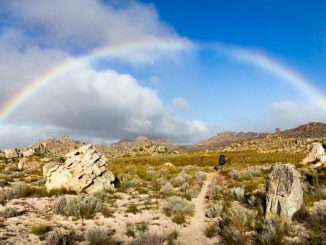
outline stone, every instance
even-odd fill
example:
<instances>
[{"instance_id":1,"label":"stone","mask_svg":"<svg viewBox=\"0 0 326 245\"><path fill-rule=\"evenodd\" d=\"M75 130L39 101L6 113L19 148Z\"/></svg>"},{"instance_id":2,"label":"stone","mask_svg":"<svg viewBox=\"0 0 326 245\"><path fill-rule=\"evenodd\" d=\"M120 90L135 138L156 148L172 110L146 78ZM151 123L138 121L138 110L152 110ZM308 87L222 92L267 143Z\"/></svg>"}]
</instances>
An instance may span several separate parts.
<instances>
[{"instance_id":1,"label":"stone","mask_svg":"<svg viewBox=\"0 0 326 245\"><path fill-rule=\"evenodd\" d=\"M292 164L274 164L271 168L268 176L266 182L266 218L278 216L291 220L294 213L300 209L303 203L303 192L300 180L301 175L295 168Z\"/></svg>"},{"instance_id":2,"label":"stone","mask_svg":"<svg viewBox=\"0 0 326 245\"><path fill-rule=\"evenodd\" d=\"M49 191L62 188L70 191L92 193L114 188L115 177L112 172L108 171L106 166L108 160L101 153L97 152L94 145L89 144L83 146L78 149L66 154L66 160L64 164L55 166L49 169L46 174L47 180L46 185L47 191Z\"/></svg>"},{"instance_id":3,"label":"stone","mask_svg":"<svg viewBox=\"0 0 326 245\"><path fill-rule=\"evenodd\" d=\"M58 165L62 165L62 163L54 161L49 161L51 162L46 162L48 163L44 164L43 169L43 176L46 177L48 172L49 172L49 170Z\"/></svg>"},{"instance_id":4,"label":"stone","mask_svg":"<svg viewBox=\"0 0 326 245\"><path fill-rule=\"evenodd\" d=\"M9 150L4 150L5 157L9 159L10 158L15 158L19 157L19 150L17 149L7 149Z\"/></svg>"},{"instance_id":5,"label":"stone","mask_svg":"<svg viewBox=\"0 0 326 245\"><path fill-rule=\"evenodd\" d=\"M18 169L21 170L25 168L26 166L26 162L25 158L24 158L20 159L20 160L18 164Z\"/></svg>"},{"instance_id":6,"label":"stone","mask_svg":"<svg viewBox=\"0 0 326 245\"><path fill-rule=\"evenodd\" d=\"M163 166L170 168L175 168L175 165L169 162L167 162L163 164L165 165Z\"/></svg>"},{"instance_id":7,"label":"stone","mask_svg":"<svg viewBox=\"0 0 326 245\"><path fill-rule=\"evenodd\" d=\"M24 157L29 157L34 155L35 154L35 150L33 149L28 149L24 151L21 151L21 155Z\"/></svg>"},{"instance_id":8,"label":"stone","mask_svg":"<svg viewBox=\"0 0 326 245\"><path fill-rule=\"evenodd\" d=\"M314 163L318 162L320 158L321 157L325 155L325 149L324 149L322 144L318 142L314 142L316 143L312 143L311 149L309 154L308 155L302 162L303 164Z\"/></svg>"}]
</instances>

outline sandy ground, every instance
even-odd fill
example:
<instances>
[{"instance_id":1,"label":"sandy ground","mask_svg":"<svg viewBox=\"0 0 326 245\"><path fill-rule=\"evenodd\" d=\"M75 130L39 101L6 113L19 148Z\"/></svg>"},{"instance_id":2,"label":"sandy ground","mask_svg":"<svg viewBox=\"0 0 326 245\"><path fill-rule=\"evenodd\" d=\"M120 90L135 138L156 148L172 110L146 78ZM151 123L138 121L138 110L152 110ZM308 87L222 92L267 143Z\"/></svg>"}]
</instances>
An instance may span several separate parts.
<instances>
[{"instance_id":1,"label":"sandy ground","mask_svg":"<svg viewBox=\"0 0 326 245\"><path fill-rule=\"evenodd\" d=\"M208 187L213 178L215 173L209 173L207 179L202 188L200 193L197 198L193 198L192 201L195 205L195 213L190 222L190 225L179 230L180 235L178 239L179 244L192 245L198 245L215 244L218 242L217 239L210 239L205 236L205 230L208 225L205 215L205 196L207 192Z\"/></svg>"}]
</instances>

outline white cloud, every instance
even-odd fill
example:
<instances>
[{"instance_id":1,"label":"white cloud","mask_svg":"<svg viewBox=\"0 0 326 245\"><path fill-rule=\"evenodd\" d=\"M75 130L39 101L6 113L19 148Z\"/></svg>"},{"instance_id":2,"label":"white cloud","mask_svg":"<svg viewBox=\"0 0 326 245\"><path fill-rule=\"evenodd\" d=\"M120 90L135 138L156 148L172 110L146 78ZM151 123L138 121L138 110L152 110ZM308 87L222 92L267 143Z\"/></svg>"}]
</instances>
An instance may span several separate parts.
<instances>
[{"instance_id":1,"label":"white cloud","mask_svg":"<svg viewBox=\"0 0 326 245\"><path fill-rule=\"evenodd\" d=\"M134 78L127 74L120 74L112 70L106 71L97 71L88 66L84 65L71 70L54 81L36 95L29 100L9 118L9 121L17 125L34 125L34 127L41 127L39 133L34 133L33 136L42 137L47 131L43 132L44 127L51 127L52 133L57 135L63 132L85 139L100 138L104 141L112 139L130 138L140 135L168 137L178 141L184 142L194 141L199 138L210 134L211 130L210 126L201 121L189 121L175 116L164 106L154 90L143 86ZM21 129L17 133L16 138L19 136Z\"/></svg>"},{"instance_id":2,"label":"white cloud","mask_svg":"<svg viewBox=\"0 0 326 245\"><path fill-rule=\"evenodd\" d=\"M177 97L172 100L172 106L177 109L184 111L188 111L190 108L188 103L186 99L182 97Z\"/></svg>"},{"instance_id":3,"label":"white cloud","mask_svg":"<svg viewBox=\"0 0 326 245\"><path fill-rule=\"evenodd\" d=\"M275 125L280 128L285 129L295 127L302 124L313 121L317 121L326 122L326 117L323 108L320 108L315 105L311 104L300 104L290 100L282 101L273 103L270 108L269 113L269 125Z\"/></svg>"},{"instance_id":4,"label":"white cloud","mask_svg":"<svg viewBox=\"0 0 326 245\"><path fill-rule=\"evenodd\" d=\"M122 4L106 4L99 0L37 0L12 0L5 5L16 20L16 25L25 30L27 34L32 31L34 36L33 40L37 41L43 45L59 47L70 50L70 48L85 50L89 50L100 47L104 45L120 45L123 43L137 42L142 41L179 39L179 36L166 24L161 22L156 10L153 5L145 4L134 1L126 1ZM141 59L146 59L141 53L138 53L136 58Z\"/></svg>"}]
</instances>

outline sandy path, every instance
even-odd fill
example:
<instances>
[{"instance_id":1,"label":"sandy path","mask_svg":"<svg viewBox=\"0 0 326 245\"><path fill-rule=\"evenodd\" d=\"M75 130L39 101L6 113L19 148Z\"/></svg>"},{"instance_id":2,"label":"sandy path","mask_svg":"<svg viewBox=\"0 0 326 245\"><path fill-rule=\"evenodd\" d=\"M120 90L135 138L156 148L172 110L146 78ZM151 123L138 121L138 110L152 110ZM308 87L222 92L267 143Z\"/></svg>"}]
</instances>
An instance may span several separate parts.
<instances>
[{"instance_id":1,"label":"sandy path","mask_svg":"<svg viewBox=\"0 0 326 245\"><path fill-rule=\"evenodd\" d=\"M209 225L205 223L205 196L207 192L209 184L216 173L209 173L206 181L205 181L200 193L197 198L193 198L192 201L195 205L195 213L191 220L190 224L186 227L181 229L179 232L179 236L178 240L179 244L192 245L197 245L216 244L216 240L207 238L205 235L205 230L207 225Z\"/></svg>"}]
</instances>

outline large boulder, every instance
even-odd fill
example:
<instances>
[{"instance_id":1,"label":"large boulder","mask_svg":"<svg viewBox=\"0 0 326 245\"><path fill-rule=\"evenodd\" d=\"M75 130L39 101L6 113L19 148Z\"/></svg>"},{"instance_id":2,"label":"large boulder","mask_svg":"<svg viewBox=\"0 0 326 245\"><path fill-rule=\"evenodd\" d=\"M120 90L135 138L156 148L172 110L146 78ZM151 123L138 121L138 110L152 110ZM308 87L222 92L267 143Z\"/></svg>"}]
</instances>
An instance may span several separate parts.
<instances>
[{"instance_id":1,"label":"large boulder","mask_svg":"<svg viewBox=\"0 0 326 245\"><path fill-rule=\"evenodd\" d=\"M301 162L304 164L308 164L310 163L315 164L321 161L322 160L324 160L325 154L325 149L324 149L322 144L318 142L316 142L312 144L310 152L306 158Z\"/></svg>"},{"instance_id":2,"label":"large boulder","mask_svg":"<svg viewBox=\"0 0 326 245\"><path fill-rule=\"evenodd\" d=\"M299 210L303 203L303 192L300 180L301 174L290 164L276 164L271 167L269 174L266 181L266 217L280 216L286 218L290 220L295 212Z\"/></svg>"},{"instance_id":3,"label":"large boulder","mask_svg":"<svg viewBox=\"0 0 326 245\"><path fill-rule=\"evenodd\" d=\"M19 150L17 149L6 149L8 150L4 150L5 157L9 159L11 158L15 158L19 157Z\"/></svg>"},{"instance_id":4,"label":"large boulder","mask_svg":"<svg viewBox=\"0 0 326 245\"><path fill-rule=\"evenodd\" d=\"M49 161L51 162L46 162L48 163L44 164L43 169L43 176L46 177L49 171L49 170L58 165L62 165L62 163L55 161Z\"/></svg>"},{"instance_id":5,"label":"large boulder","mask_svg":"<svg viewBox=\"0 0 326 245\"><path fill-rule=\"evenodd\" d=\"M107 159L103 155L97 152L94 145L84 145L78 149L66 154L66 162L62 165L57 165L47 171L46 177L47 177L46 187L48 191L63 188L67 190L74 191L78 193L83 192L92 193L109 189L114 188L113 183L115 179L114 175L106 169Z\"/></svg>"},{"instance_id":6,"label":"large boulder","mask_svg":"<svg viewBox=\"0 0 326 245\"><path fill-rule=\"evenodd\" d=\"M35 153L35 149L31 149L33 148L29 149L28 149L21 151L21 155L24 157L29 157L34 155Z\"/></svg>"}]
</instances>

